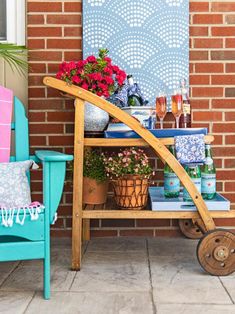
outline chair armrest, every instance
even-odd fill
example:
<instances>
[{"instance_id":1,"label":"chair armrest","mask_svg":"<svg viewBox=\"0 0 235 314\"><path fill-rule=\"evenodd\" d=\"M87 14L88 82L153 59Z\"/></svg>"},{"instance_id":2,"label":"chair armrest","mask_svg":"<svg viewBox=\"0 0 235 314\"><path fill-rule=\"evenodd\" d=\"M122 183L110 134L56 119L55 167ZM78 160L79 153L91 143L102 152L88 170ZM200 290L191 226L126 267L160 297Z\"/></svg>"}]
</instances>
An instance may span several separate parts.
<instances>
[{"instance_id":1,"label":"chair armrest","mask_svg":"<svg viewBox=\"0 0 235 314\"><path fill-rule=\"evenodd\" d=\"M35 154L38 159L45 162L57 162L68 161L72 161L73 159L73 155L69 155L54 151L44 150L38 150L34 152L36 153Z\"/></svg>"}]
</instances>

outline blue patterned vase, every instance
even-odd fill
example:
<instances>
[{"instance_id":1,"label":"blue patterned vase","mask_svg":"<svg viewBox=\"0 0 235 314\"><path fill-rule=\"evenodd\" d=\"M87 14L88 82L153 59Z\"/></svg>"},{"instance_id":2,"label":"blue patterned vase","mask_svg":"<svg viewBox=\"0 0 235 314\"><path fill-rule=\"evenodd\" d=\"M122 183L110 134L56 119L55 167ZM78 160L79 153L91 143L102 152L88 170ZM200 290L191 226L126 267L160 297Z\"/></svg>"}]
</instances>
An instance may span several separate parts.
<instances>
[{"instance_id":1,"label":"blue patterned vase","mask_svg":"<svg viewBox=\"0 0 235 314\"><path fill-rule=\"evenodd\" d=\"M109 114L105 111L95 106L88 102L85 102L85 126L84 124L85 131L103 131L107 125L109 121Z\"/></svg>"}]
</instances>

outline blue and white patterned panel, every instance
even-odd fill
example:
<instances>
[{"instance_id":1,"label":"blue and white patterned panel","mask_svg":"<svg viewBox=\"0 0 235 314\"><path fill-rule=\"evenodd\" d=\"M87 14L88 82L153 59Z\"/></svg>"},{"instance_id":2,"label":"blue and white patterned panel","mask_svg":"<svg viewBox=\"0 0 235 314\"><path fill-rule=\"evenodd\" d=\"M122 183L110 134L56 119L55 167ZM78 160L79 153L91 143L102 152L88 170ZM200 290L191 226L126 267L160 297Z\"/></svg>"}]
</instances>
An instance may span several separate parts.
<instances>
[{"instance_id":1,"label":"blue and white patterned panel","mask_svg":"<svg viewBox=\"0 0 235 314\"><path fill-rule=\"evenodd\" d=\"M98 48L108 48L113 62L122 68L128 74L132 74L134 78L139 84L146 98L150 100L150 104L155 104L155 98L159 91L165 91L168 95L172 94L173 90L179 86L179 80L183 78L188 79L189 73L189 36L188 32L189 16L188 0L83 0L83 52L84 58L92 54L97 55Z\"/></svg>"}]
</instances>

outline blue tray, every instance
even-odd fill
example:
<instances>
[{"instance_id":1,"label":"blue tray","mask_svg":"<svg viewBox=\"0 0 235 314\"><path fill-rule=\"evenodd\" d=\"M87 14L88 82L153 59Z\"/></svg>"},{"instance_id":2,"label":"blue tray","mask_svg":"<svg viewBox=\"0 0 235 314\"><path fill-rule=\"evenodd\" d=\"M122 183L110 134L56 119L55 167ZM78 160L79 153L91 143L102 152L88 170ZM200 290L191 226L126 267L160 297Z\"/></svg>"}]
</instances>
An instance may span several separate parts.
<instances>
[{"instance_id":1,"label":"blue tray","mask_svg":"<svg viewBox=\"0 0 235 314\"><path fill-rule=\"evenodd\" d=\"M151 203L151 207L153 211L196 211L197 209L193 202L187 202L183 201L182 195L181 193L179 198L165 198L164 193L164 188L162 187L150 187L149 192ZM216 195L214 199L205 201L206 205L207 203L208 210L219 211L229 211L230 209L230 201L218 193L216 193Z\"/></svg>"},{"instance_id":2,"label":"blue tray","mask_svg":"<svg viewBox=\"0 0 235 314\"><path fill-rule=\"evenodd\" d=\"M183 135L202 134L207 135L207 128L192 128L180 129L170 128L168 129L149 129L149 130L155 137L160 138L174 137L175 136ZM105 131L104 134L105 138L140 138L140 136L135 132L131 130L127 131Z\"/></svg>"}]
</instances>

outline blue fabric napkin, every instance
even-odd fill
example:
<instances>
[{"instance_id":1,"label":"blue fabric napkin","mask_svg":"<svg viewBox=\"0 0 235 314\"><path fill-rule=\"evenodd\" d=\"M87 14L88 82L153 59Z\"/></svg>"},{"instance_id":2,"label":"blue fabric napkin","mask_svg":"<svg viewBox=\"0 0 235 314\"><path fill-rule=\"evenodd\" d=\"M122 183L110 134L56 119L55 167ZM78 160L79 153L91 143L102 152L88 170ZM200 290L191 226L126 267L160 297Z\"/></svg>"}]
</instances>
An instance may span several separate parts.
<instances>
[{"instance_id":1,"label":"blue fabric napkin","mask_svg":"<svg viewBox=\"0 0 235 314\"><path fill-rule=\"evenodd\" d=\"M205 151L204 134L193 134L195 135L175 136L174 138L175 144L176 156L178 160L181 164L187 164L204 163L205 159Z\"/></svg>"}]
</instances>

